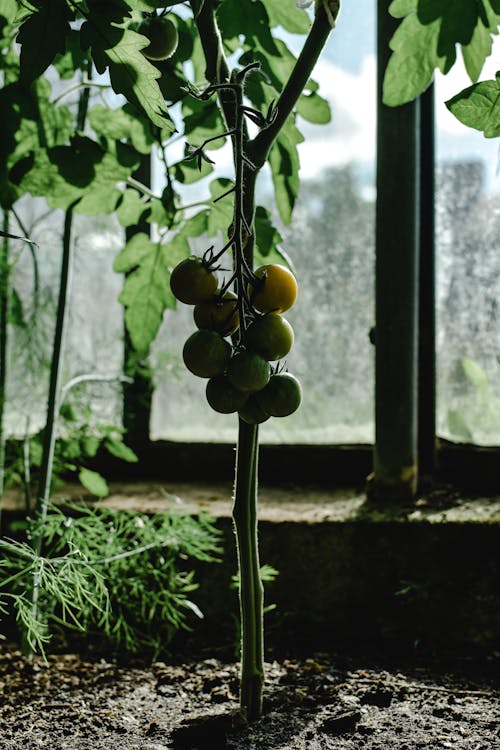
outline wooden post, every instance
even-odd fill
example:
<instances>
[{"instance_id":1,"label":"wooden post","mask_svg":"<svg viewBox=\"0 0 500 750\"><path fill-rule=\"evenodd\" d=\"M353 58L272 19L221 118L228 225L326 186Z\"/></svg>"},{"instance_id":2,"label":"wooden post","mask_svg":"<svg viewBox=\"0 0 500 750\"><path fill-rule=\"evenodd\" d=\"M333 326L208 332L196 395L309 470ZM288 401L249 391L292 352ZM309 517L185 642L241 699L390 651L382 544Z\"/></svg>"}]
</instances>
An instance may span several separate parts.
<instances>
[{"instance_id":1,"label":"wooden post","mask_svg":"<svg viewBox=\"0 0 500 750\"><path fill-rule=\"evenodd\" d=\"M375 429L374 470L368 485L369 496L378 501L404 501L414 496L418 476L417 457L417 439L418 273L419 134L419 101L393 108L382 105L382 82L390 53L389 42L397 23L388 13L389 0L378 0L378 78L376 252L376 302Z\"/></svg>"}]
</instances>

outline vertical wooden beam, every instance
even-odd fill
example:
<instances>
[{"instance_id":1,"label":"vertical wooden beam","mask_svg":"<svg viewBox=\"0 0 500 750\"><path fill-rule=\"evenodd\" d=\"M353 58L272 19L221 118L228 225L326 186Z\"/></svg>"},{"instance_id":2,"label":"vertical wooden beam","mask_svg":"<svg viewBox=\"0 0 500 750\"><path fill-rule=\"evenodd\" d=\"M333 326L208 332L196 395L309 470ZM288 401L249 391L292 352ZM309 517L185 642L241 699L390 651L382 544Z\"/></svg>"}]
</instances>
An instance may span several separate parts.
<instances>
[{"instance_id":1,"label":"vertical wooden beam","mask_svg":"<svg viewBox=\"0 0 500 750\"><path fill-rule=\"evenodd\" d=\"M424 489L432 485L436 467L436 332L435 229L435 149L434 128L435 114L433 84L420 98L420 252L419 307L419 355L418 378L419 403L418 414L418 460L420 480L420 487Z\"/></svg>"},{"instance_id":2,"label":"vertical wooden beam","mask_svg":"<svg viewBox=\"0 0 500 750\"><path fill-rule=\"evenodd\" d=\"M419 122L419 101L393 108L382 105L382 83L390 52L389 43L397 24L388 12L389 0L379 0L377 43L378 65L376 253L376 302L375 427L374 470L368 486L369 496L378 501L399 501L413 497L417 484L417 437L418 285Z\"/></svg>"}]
</instances>

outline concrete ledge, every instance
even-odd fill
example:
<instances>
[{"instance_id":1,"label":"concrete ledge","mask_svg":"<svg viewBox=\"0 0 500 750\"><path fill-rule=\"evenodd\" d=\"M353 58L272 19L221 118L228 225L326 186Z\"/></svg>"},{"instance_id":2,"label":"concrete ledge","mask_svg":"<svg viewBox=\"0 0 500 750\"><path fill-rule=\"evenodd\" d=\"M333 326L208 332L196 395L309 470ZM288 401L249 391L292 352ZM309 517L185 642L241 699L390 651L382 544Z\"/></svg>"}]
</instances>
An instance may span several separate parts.
<instances>
[{"instance_id":1,"label":"concrete ledge","mask_svg":"<svg viewBox=\"0 0 500 750\"><path fill-rule=\"evenodd\" d=\"M500 497L469 498L443 489L404 507L373 507L361 492L351 489L329 490L294 486L289 487L261 487L259 503L261 561L279 569L278 579L266 586L266 600L277 605L267 616L268 643L277 647L314 644L315 648L337 649L345 646L455 656L500 652ZM171 508L195 512L201 509L216 517L224 536L224 556L220 565L198 565L199 590L194 598L206 615L196 634L214 646L235 637L236 593L230 589L231 577L236 572L236 556L231 517L231 485L224 483L187 484L134 482L112 484L110 497L102 503L112 508L152 513ZM6 511L22 513L22 494L8 493L4 505ZM82 497L81 488L69 487L57 500Z\"/></svg>"}]
</instances>

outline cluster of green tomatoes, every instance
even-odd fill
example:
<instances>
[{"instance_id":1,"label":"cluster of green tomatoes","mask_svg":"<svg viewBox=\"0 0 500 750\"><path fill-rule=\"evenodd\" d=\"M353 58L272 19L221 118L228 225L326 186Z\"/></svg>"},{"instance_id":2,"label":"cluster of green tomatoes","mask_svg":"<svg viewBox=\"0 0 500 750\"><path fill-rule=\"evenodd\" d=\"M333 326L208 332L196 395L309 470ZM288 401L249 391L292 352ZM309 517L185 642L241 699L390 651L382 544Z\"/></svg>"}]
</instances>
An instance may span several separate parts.
<instances>
[{"instance_id":1,"label":"cluster of green tomatoes","mask_svg":"<svg viewBox=\"0 0 500 750\"><path fill-rule=\"evenodd\" d=\"M188 370L196 376L207 379L206 396L209 405L219 413L238 413L243 420L251 424L264 422L271 417L285 417L296 411L301 401L301 387L297 378L289 372L281 371L278 362L288 354L294 342L292 325L280 314L292 306L297 296L297 282L292 272L280 264L268 264L256 269L247 289L239 291L245 298L245 307L238 306L238 296L231 291L219 288L217 276L203 259L192 256L180 262L173 270L170 279L171 290L178 301L194 306L193 316L197 329L186 341L183 348L183 360ZM240 318L243 308L246 319L243 332Z\"/></svg>"}]
</instances>

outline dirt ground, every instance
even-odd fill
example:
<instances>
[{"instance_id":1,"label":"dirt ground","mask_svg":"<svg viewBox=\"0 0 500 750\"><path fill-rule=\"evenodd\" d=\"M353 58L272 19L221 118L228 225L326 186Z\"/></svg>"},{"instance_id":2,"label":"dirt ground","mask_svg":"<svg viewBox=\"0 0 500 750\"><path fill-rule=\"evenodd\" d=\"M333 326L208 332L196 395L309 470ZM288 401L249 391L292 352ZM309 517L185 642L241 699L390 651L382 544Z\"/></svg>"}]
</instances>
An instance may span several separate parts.
<instances>
[{"instance_id":1,"label":"dirt ground","mask_svg":"<svg viewBox=\"0 0 500 750\"><path fill-rule=\"evenodd\" d=\"M324 654L298 659L284 659L267 664L264 718L248 727L234 728L234 717L237 712L238 664L213 658L144 664L139 661L122 663L100 657L84 658L74 654L50 655L46 665L38 656L27 662L15 648L4 644L0 651L0 749L5 750L205 750L328 750L404 750L452 748L456 750L500 750L500 676L493 666L434 671L417 665L401 667L374 665L371 660L351 659Z\"/></svg>"}]
</instances>

